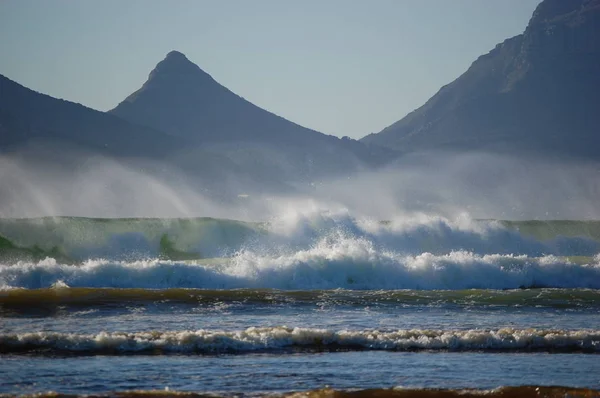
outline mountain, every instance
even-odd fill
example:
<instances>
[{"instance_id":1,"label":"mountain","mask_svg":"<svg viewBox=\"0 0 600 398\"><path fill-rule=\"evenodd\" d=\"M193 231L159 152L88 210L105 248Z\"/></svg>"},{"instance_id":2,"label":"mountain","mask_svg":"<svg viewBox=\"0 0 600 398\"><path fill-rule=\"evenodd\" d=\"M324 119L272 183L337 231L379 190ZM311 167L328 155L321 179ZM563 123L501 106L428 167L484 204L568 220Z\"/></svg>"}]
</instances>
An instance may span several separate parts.
<instances>
[{"instance_id":1,"label":"mountain","mask_svg":"<svg viewBox=\"0 0 600 398\"><path fill-rule=\"evenodd\" d=\"M322 134L297 125L262 109L245 100L218 83L209 75L189 60L181 52L172 51L152 70L147 80L141 88L129 96L109 113L138 124L150 126L169 133L174 136L186 137L196 142L251 141L265 141L270 142L282 140L295 139L300 142L315 139L326 138Z\"/></svg>"},{"instance_id":2,"label":"mountain","mask_svg":"<svg viewBox=\"0 0 600 398\"><path fill-rule=\"evenodd\" d=\"M549 154L556 156L582 157L600 159L600 88L600 0L544 0L536 9L524 33L503 42L487 54L478 58L463 75L443 88L424 105L382 131L365 137L360 141L405 152L439 149L460 150L519 151Z\"/></svg>"},{"instance_id":3,"label":"mountain","mask_svg":"<svg viewBox=\"0 0 600 398\"><path fill-rule=\"evenodd\" d=\"M136 125L114 116L88 108L79 104L54 98L31 90L0 74L0 151L11 151L30 144L51 144L57 146L65 145L113 156L164 156L169 152L187 146L183 140L150 128Z\"/></svg>"},{"instance_id":4,"label":"mountain","mask_svg":"<svg viewBox=\"0 0 600 398\"><path fill-rule=\"evenodd\" d=\"M340 139L299 126L252 104L223 87L179 52L173 51L153 70L146 84L110 112L100 112L81 105L36 92L0 75L0 153L16 153L23 159L42 159L69 171L76 171L91 156L98 154L116 159L120 162L135 166L153 174L161 174L167 168L177 170L204 190L229 194L237 192L285 192L297 183L303 184L322 178L340 176L380 164L390 157L390 153L347 138Z\"/></svg>"},{"instance_id":5,"label":"mountain","mask_svg":"<svg viewBox=\"0 0 600 398\"><path fill-rule=\"evenodd\" d=\"M266 173L274 177L290 180L308 180L326 175L345 173L382 162L386 155L385 151L373 149L354 140L326 135L298 125L263 109L235 94L217 82L180 52L172 51L150 73L148 79L141 88L129 96L109 113L134 123L166 132L172 136L185 139L206 149L223 154L244 169L250 169L259 174Z\"/></svg>"},{"instance_id":6,"label":"mountain","mask_svg":"<svg viewBox=\"0 0 600 398\"><path fill-rule=\"evenodd\" d=\"M0 154L9 154L28 164L39 163L40 170L57 167L67 173L75 173L89 163L90 158L99 155L136 169L143 169L148 173L158 177L173 169L183 177L200 185L203 191L224 192L228 189L244 190L248 187L282 189L282 184L265 175L258 175L240 167L221 154L211 151L206 151L182 137L175 137L155 129L134 124L113 115L91 109L79 104L59 99L33 91L0 74Z\"/></svg>"}]
</instances>

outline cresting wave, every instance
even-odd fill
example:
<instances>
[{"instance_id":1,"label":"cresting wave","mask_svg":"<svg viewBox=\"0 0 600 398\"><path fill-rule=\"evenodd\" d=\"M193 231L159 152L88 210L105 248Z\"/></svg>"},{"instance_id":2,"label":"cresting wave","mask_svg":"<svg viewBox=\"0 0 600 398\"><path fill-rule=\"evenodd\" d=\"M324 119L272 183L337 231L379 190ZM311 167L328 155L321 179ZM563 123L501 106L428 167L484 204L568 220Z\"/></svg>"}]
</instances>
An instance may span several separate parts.
<instances>
[{"instance_id":1,"label":"cresting wave","mask_svg":"<svg viewBox=\"0 0 600 398\"><path fill-rule=\"evenodd\" d=\"M0 334L0 353L61 353L91 355L96 354L203 354L263 352L361 350L410 351L428 350L432 351L449 350L453 351L518 352L581 352L600 353L600 330L538 330L534 329L464 330L406 330L388 331L366 330L361 331L345 330L339 331L320 329L277 327L253 327L245 330L231 332L211 330L125 333L105 332L94 335L86 335L44 332L17 334Z\"/></svg>"},{"instance_id":2,"label":"cresting wave","mask_svg":"<svg viewBox=\"0 0 600 398\"><path fill-rule=\"evenodd\" d=\"M264 224L206 218L194 219L103 219L53 218L0 220L0 288L46 289L56 284L74 287L136 288L157 289L184 288L214 289L263 288L294 290L331 289L511 289L535 287L600 289L600 223L583 221L521 222L476 221L462 216L452 221L438 216L414 215L383 222L353 216L346 211L328 212L317 209L306 212L288 212Z\"/></svg>"},{"instance_id":3,"label":"cresting wave","mask_svg":"<svg viewBox=\"0 0 600 398\"><path fill-rule=\"evenodd\" d=\"M577 264L566 259L554 256L535 258L524 255L479 255L468 252L455 252L445 255L424 254L413 256L378 251L366 240L345 240L331 243L324 242L311 249L280 256L260 256L253 252L243 252L230 259L220 259L189 263L157 260L126 262L99 260L91 260L79 265L60 264L50 258L35 264L23 262L11 265L0 265L0 287L35 289L55 286L162 289L181 288L217 289L266 288L289 290L336 289L367 290L388 290L401 289L434 290L546 288L581 288L600 289L600 260L597 256L587 264Z\"/></svg>"},{"instance_id":4,"label":"cresting wave","mask_svg":"<svg viewBox=\"0 0 600 398\"><path fill-rule=\"evenodd\" d=\"M240 251L249 250L259 254L285 254L291 251L307 250L325 239L333 240L342 238L369 241L377 250L416 255L426 252L437 254L447 254L453 251L467 251L479 254L522 254L538 257L544 255L571 256L592 256L600 252L600 221L511 221L474 220L465 215L453 219L421 214L397 217L385 222L350 214L345 210L327 211L318 209L291 211L274 217L267 222L248 222L209 218L169 219L99 219L68 217L48 217L28 219L0 219L0 263L8 264L20 261L42 260L46 257L73 263L100 258L125 261L158 258L176 260L222 257L229 257Z\"/></svg>"},{"instance_id":5,"label":"cresting wave","mask_svg":"<svg viewBox=\"0 0 600 398\"><path fill-rule=\"evenodd\" d=\"M370 398L374 397L383 398L478 398L485 397L494 398L498 397L505 398L557 398L562 397L585 398L600 397L600 390L554 386L520 386L516 387L502 387L491 390L461 389L456 390L448 389L416 389L399 387L388 389L374 389L345 391L328 388L304 392L294 392L279 394L270 393L264 394L251 393L247 396L256 397L283 398ZM43 398L47 397L58 398L92 397L105 398L139 398L146 397L165 398L169 397L192 398L210 398L236 396L234 397L245 396L245 394L222 394L204 393L164 390L135 390L131 391L121 391L87 395L62 394L55 392L48 392L30 395L23 395L19 397ZM0 397L11 397L11 395L0 394Z\"/></svg>"}]
</instances>

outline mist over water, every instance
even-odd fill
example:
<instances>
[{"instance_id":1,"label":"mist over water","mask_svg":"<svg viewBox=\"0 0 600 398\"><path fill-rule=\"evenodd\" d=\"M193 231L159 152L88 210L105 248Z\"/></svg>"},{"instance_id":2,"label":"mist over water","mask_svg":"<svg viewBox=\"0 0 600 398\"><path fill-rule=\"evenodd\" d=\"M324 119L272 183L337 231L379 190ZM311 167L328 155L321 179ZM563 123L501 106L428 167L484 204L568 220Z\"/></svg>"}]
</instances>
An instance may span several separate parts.
<instances>
[{"instance_id":1,"label":"mist over water","mask_svg":"<svg viewBox=\"0 0 600 398\"><path fill-rule=\"evenodd\" d=\"M388 168L375 172L362 174L320 185L315 190L319 197L329 198L341 201L348 207L381 219L388 219L391 214L420 213L440 215L450 218L465 213L473 218L522 220L537 219L561 219L584 220L600 218L600 207L595 199L600 195L600 164L591 162L482 153L456 154L444 152L435 152L405 155Z\"/></svg>"},{"instance_id":2,"label":"mist over water","mask_svg":"<svg viewBox=\"0 0 600 398\"><path fill-rule=\"evenodd\" d=\"M594 232L578 234L586 224L576 224L575 233L552 230L553 224L528 234L495 219L595 219L600 212L595 198L600 197L599 167L593 163L554 162L484 154L455 156L445 153L406 156L387 169L330 180L296 183L296 193L277 195L238 190L229 184L224 190L229 196L206 189L202 181L156 163L119 162L101 157L73 157L70 167L51 166L45 159L27 161L16 156L0 158L0 234L18 247L57 250L78 264L70 265L57 258L3 261L20 266L0 266L0 284L6 287L46 288L58 283L82 287L206 288L361 289L437 289L545 287L600 288L599 242ZM164 258L164 242L186 257L207 259L198 262ZM9 220L45 216L67 216L133 219L108 221L69 218ZM190 216L215 218L191 220ZM232 223L220 219L246 220Z\"/></svg>"},{"instance_id":3,"label":"mist over water","mask_svg":"<svg viewBox=\"0 0 600 398\"><path fill-rule=\"evenodd\" d=\"M186 176L164 165L131 162L127 164L99 156L94 156L84 159L75 157L71 160L75 167L69 168L52 162L20 159L7 157L0 158L0 215L4 218L58 216L72 216L110 218L127 217L186 217L196 213L209 214L216 217L225 216L222 209L201 193L203 189L201 183L195 186L189 182Z\"/></svg>"},{"instance_id":4,"label":"mist over water","mask_svg":"<svg viewBox=\"0 0 600 398\"><path fill-rule=\"evenodd\" d=\"M600 165L596 163L567 160L548 159L478 153L473 154L427 153L403 156L392 165L378 171L355 173L333 179L284 181L285 186L293 187L292 191L278 192L262 187L259 180L253 187L236 182L236 178L221 178L220 185L190 175L163 163L134 160L118 161L102 157L66 152L60 162L40 156L0 156L0 217L82 216L87 217L191 217L204 216L255 221L265 221L290 209L349 210L353 215L385 220L416 214L441 216L452 219L465 214L472 218L525 220L530 219L564 219L579 220L600 219L600 209L596 199L600 196Z\"/></svg>"},{"instance_id":5,"label":"mist over water","mask_svg":"<svg viewBox=\"0 0 600 398\"><path fill-rule=\"evenodd\" d=\"M507 355L598 354L600 337L596 325L600 279L600 214L596 199L600 193L597 166L591 163L560 163L486 155L454 156L440 153L405 157L386 169L324 180L284 182L295 190L275 192L226 179L219 186L158 163L112 160L99 157L78 157L60 165L44 159L0 157L0 311L7 325L0 335L0 353L35 362L46 355L87 356L102 355L103 367L115 357L133 361L138 354L158 357L156 369L173 358L193 357L193 369L216 353L222 364L248 356L250 365L264 369L264 360L273 362L278 378L290 368L279 364L299 355L318 353L318 358L332 358L338 365L327 366L327 373L339 366L338 351L385 355L387 351L419 357L434 355L435 372L439 372L439 355L486 355L484 369L510 368L516 361ZM216 366L216 387L197 387L219 389L227 370ZM374 368L371 362L358 363L363 368ZM313 356L303 361L312 370ZM554 363L545 357L533 364ZM470 367L464 382L472 383Z\"/></svg>"}]
</instances>

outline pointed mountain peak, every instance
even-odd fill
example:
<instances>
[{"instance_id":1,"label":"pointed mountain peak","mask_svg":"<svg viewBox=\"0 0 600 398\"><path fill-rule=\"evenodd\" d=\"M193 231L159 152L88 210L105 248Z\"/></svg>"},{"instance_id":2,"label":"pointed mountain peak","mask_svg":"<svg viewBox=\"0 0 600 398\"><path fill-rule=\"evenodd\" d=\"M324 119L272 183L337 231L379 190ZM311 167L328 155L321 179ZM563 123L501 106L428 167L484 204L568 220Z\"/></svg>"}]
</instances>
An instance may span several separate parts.
<instances>
[{"instance_id":1,"label":"pointed mountain peak","mask_svg":"<svg viewBox=\"0 0 600 398\"><path fill-rule=\"evenodd\" d=\"M188 59L183 53L174 50L174 51L169 52L163 60L159 62L149 76L149 81L154 80L161 80L165 79L173 82L194 79L208 79L213 80L210 76L195 64Z\"/></svg>"},{"instance_id":2,"label":"pointed mountain peak","mask_svg":"<svg viewBox=\"0 0 600 398\"><path fill-rule=\"evenodd\" d=\"M187 57L182 53L176 50L172 50L174 51L170 51L166 56L165 59L182 59L187 60Z\"/></svg>"}]
</instances>

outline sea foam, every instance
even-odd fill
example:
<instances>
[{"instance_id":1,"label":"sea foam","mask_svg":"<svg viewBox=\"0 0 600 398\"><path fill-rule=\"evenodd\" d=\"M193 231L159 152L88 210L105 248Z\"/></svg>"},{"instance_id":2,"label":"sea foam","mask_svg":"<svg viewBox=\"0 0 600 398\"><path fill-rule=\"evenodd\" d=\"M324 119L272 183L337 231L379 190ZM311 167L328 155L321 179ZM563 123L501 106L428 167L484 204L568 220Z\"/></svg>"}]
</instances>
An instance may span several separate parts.
<instances>
[{"instance_id":1,"label":"sea foam","mask_svg":"<svg viewBox=\"0 0 600 398\"><path fill-rule=\"evenodd\" d=\"M143 255L133 249L128 257L113 256L86 258L74 264L61 263L51 258L41 261L20 261L0 263L0 288L48 288L60 282L72 287L149 288L202 288L206 289L267 288L299 290L318 289L510 289L526 287L583 288L600 289L600 247L597 241L588 237L568 237L559 235L549 240L538 240L496 221L476 221L464 216L451 220L437 216L419 215L401 217L385 222L355 217L346 211L315 211L306 212L291 212L260 225L223 220L206 219L170 221L145 220L66 220L66 224L85 225L84 231L94 231L115 241L120 236L96 230L116 224L119 228L139 229L141 235L161 236L161 227L175 229L174 243L199 241L196 247L187 245L186 249L202 253L212 258L187 261L170 261L150 252ZM73 227L63 226L74 236ZM137 247L151 247L150 242Z\"/></svg>"},{"instance_id":2,"label":"sea foam","mask_svg":"<svg viewBox=\"0 0 600 398\"><path fill-rule=\"evenodd\" d=\"M74 287L149 288L154 289L179 288L229 289L240 288L267 288L301 290L322 289L509 289L528 287L580 288L600 289L600 265L597 257L589 264L579 265L555 256L534 258L523 255L479 255L468 252L454 252L444 255L423 254L412 256L378 251L367 241L344 240L333 244L324 242L311 249L286 255L268 257L251 252L244 252L224 262L220 260L213 265L209 259L199 264L155 260L124 262L90 260L80 265L59 264L52 260L35 263L19 263L11 265L0 265L0 286L7 288L47 288L59 283Z\"/></svg>"},{"instance_id":3,"label":"sea foam","mask_svg":"<svg viewBox=\"0 0 600 398\"><path fill-rule=\"evenodd\" d=\"M171 353L202 354L289 350L303 351L324 350L375 350L398 351L422 350L487 351L506 351L527 352L531 351L600 352L600 330L547 330L525 329L471 330L402 330L388 331L366 330L334 330L303 328L281 327L254 327L243 330L230 332L210 330L126 333L113 332L90 335L44 332L17 334L0 334L0 353L19 352L52 351L85 354L105 353L113 354L150 353L158 354Z\"/></svg>"}]
</instances>

